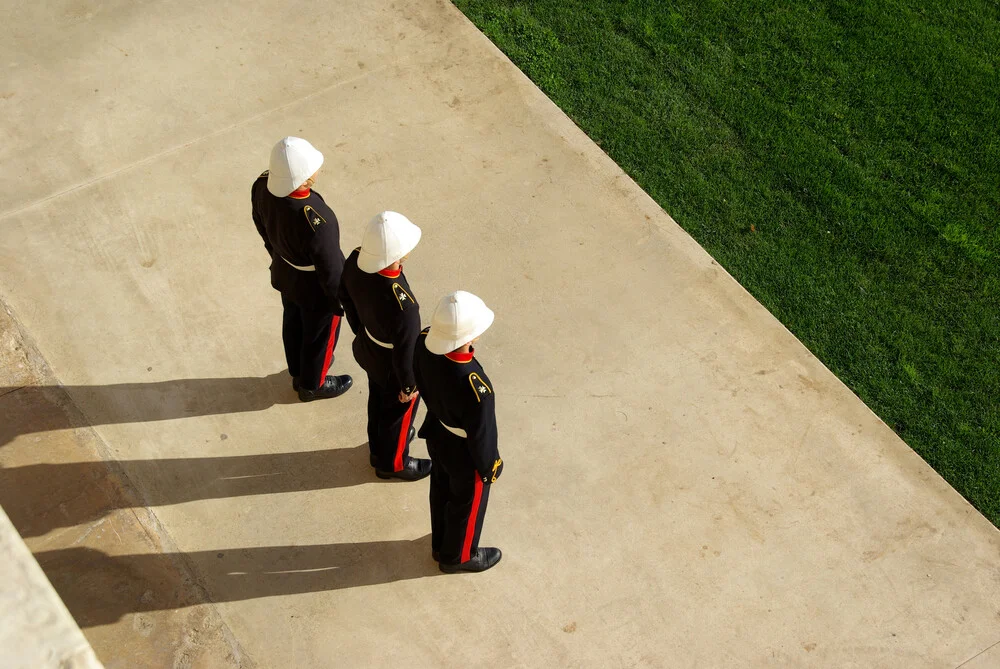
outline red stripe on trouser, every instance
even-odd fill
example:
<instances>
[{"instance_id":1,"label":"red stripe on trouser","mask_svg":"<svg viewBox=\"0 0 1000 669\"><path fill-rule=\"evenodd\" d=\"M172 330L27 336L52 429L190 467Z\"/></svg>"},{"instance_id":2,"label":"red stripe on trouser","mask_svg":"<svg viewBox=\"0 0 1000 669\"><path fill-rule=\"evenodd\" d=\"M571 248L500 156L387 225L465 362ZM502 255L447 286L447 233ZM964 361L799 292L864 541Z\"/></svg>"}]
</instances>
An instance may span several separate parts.
<instances>
[{"instance_id":1,"label":"red stripe on trouser","mask_svg":"<svg viewBox=\"0 0 1000 669\"><path fill-rule=\"evenodd\" d=\"M417 398L414 398L410 401L410 405L403 418L398 440L397 448L394 459L394 472L402 471L403 467L403 454L407 443L407 439L412 419L412 414Z\"/></svg>"},{"instance_id":2,"label":"red stripe on trouser","mask_svg":"<svg viewBox=\"0 0 1000 669\"><path fill-rule=\"evenodd\" d=\"M478 473L476 473L475 489L474 496L467 525L461 556L461 562L465 562L471 559L471 549L476 529L478 513L482 494L483 484L481 479Z\"/></svg>"},{"instance_id":3,"label":"red stripe on trouser","mask_svg":"<svg viewBox=\"0 0 1000 669\"><path fill-rule=\"evenodd\" d=\"M326 349L324 361L319 378L318 388L323 385L330 365L336 340L340 316L334 315L331 322L331 330Z\"/></svg>"}]
</instances>

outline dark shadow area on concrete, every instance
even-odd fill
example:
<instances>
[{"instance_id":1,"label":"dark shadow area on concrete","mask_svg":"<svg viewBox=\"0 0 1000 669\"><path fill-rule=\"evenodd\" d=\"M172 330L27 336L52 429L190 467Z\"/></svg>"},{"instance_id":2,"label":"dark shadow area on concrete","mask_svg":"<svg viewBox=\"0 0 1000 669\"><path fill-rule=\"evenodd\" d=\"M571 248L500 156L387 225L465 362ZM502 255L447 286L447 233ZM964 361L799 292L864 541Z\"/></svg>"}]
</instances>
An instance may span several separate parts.
<instances>
[{"instance_id":1,"label":"dark shadow area on concrete","mask_svg":"<svg viewBox=\"0 0 1000 669\"><path fill-rule=\"evenodd\" d=\"M126 614L193 606L207 601L226 602L275 596L327 591L442 575L431 556L430 534L415 540L404 540L293 546L239 548L196 552L113 556L90 548L69 548L35 553L36 558L79 625L83 628L114 623ZM191 584L184 565L190 566L198 576L198 584ZM194 588L176 587L178 574Z\"/></svg>"},{"instance_id":2,"label":"dark shadow area on concrete","mask_svg":"<svg viewBox=\"0 0 1000 669\"><path fill-rule=\"evenodd\" d=\"M112 465L133 481L142 482L142 500L116 489L105 480L109 475L109 463L101 461L26 465L18 467L0 467L0 503L23 537L41 536L54 529L96 521L115 509L137 506L160 506L200 500L346 487L377 481L369 462L369 450L367 442L353 448L223 457L115 461Z\"/></svg>"},{"instance_id":3,"label":"dark shadow area on concrete","mask_svg":"<svg viewBox=\"0 0 1000 669\"><path fill-rule=\"evenodd\" d=\"M19 435L61 429L100 425L157 421L199 416L261 411L278 404L291 404L299 401L291 386L291 379L286 370L262 377L196 378L146 383L133 383L86 386L30 386L18 388L0 386L0 396L7 402L14 401L28 405L43 401L51 401L54 393L65 392L81 412L48 412L25 421L4 421L0 426L0 446L7 444Z\"/></svg>"}]
</instances>

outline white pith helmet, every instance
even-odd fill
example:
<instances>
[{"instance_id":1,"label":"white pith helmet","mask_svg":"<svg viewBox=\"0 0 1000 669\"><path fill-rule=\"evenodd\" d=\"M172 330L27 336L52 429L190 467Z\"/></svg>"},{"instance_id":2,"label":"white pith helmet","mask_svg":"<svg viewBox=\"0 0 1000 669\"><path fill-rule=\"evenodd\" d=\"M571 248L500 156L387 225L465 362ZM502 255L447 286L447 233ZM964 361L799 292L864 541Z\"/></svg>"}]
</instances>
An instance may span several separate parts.
<instances>
[{"instance_id":1,"label":"white pith helmet","mask_svg":"<svg viewBox=\"0 0 1000 669\"><path fill-rule=\"evenodd\" d=\"M479 297L468 292L459 290L443 297L434 312L430 329L426 337L425 345L430 352L440 356L460 348L482 334L492 325L495 315Z\"/></svg>"},{"instance_id":2,"label":"white pith helmet","mask_svg":"<svg viewBox=\"0 0 1000 669\"><path fill-rule=\"evenodd\" d=\"M267 184L268 191L277 197L286 197L298 188L322 166L324 160L323 155L306 140L296 137L288 136L276 143L270 154L269 169Z\"/></svg>"},{"instance_id":3,"label":"white pith helmet","mask_svg":"<svg viewBox=\"0 0 1000 669\"><path fill-rule=\"evenodd\" d=\"M392 211L384 211L371 219L364 233L358 259L358 267L364 272L375 273L388 267L408 254L416 247L421 237L421 229L403 215Z\"/></svg>"}]
</instances>

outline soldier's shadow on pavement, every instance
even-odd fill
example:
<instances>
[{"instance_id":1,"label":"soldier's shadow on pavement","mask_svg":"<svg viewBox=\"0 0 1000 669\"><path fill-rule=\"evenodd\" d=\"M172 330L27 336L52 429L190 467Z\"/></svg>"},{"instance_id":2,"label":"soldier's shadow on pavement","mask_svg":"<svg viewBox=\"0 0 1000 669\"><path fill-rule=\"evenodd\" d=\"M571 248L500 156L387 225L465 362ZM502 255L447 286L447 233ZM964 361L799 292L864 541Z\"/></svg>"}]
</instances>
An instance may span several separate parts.
<instances>
[{"instance_id":1,"label":"soldier's shadow on pavement","mask_svg":"<svg viewBox=\"0 0 1000 669\"><path fill-rule=\"evenodd\" d=\"M32 416L30 420L10 421L0 427L0 447L22 434L44 432L52 430L112 424L160 421L189 417L261 411L275 405L298 403L298 399L291 387L291 378L285 370L263 377L195 378L143 383L92 385L33 386L17 388L0 386L0 396L15 406L29 407L43 403L65 405L62 393L66 393L80 411L68 406L62 411L45 411Z\"/></svg>"},{"instance_id":2,"label":"soldier's shadow on pavement","mask_svg":"<svg viewBox=\"0 0 1000 669\"><path fill-rule=\"evenodd\" d=\"M115 509L139 506L160 506L200 500L347 487L377 481L369 462L369 450L367 442L352 448L232 456L118 461L110 463L104 461L25 465L18 467L0 467L0 504L23 537L41 536L56 528L74 526L100 519ZM132 481L140 482L144 498L138 499L109 466L124 471Z\"/></svg>"},{"instance_id":3,"label":"soldier's shadow on pavement","mask_svg":"<svg viewBox=\"0 0 1000 669\"><path fill-rule=\"evenodd\" d=\"M430 534L415 540L407 540L291 546L240 548L169 554L109 555L97 550L82 547L39 552L34 555L81 628L114 623L127 614L187 607L211 601L228 602L265 597L335 590L440 575L437 565L431 558ZM177 574L192 566L203 594L189 588L174 588Z\"/></svg>"}]
</instances>

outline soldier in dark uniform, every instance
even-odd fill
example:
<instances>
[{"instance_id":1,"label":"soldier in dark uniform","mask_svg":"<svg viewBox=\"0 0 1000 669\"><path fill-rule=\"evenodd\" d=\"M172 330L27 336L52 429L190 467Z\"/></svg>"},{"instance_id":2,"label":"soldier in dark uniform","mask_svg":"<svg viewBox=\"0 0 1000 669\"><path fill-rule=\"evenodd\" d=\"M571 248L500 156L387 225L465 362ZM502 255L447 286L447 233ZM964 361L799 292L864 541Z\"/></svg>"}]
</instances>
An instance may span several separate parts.
<instances>
[{"instance_id":1,"label":"soldier in dark uniform","mask_svg":"<svg viewBox=\"0 0 1000 669\"><path fill-rule=\"evenodd\" d=\"M351 376L327 376L339 335L343 312L338 295L344 262L337 218L318 192L311 189L315 175L323 161L323 155L307 141L296 137L287 137L277 143L271 152L269 170L263 173L252 185L252 215L257 229L271 258L271 286L280 292L284 310L282 332L286 360L294 388L302 401L338 397L352 386Z\"/></svg>"},{"instance_id":2,"label":"soldier in dark uniform","mask_svg":"<svg viewBox=\"0 0 1000 669\"><path fill-rule=\"evenodd\" d=\"M432 463L430 501L433 555L442 571L448 573L485 571L501 561L501 552L498 548L478 546L491 485L500 477L504 465L499 454L493 385L475 356L472 345L493 322L494 314L478 297L461 290L444 297L434 313L431 327L421 333L413 356L417 382L428 411L418 434L426 440Z\"/></svg>"},{"instance_id":3,"label":"soldier in dark uniform","mask_svg":"<svg viewBox=\"0 0 1000 669\"><path fill-rule=\"evenodd\" d=\"M368 414L368 433L371 463L380 479L395 478L414 482L425 477L431 472L431 460L409 457L409 444L416 431L411 427L419 401L413 369L413 351L420 328L419 308L411 288L402 272L402 263L420 240L421 230L400 213L386 211L374 217L366 228L361 247L352 252L346 262L340 289L340 297L350 325L356 336L352 348L359 365L367 372L369 385Z\"/></svg>"}]
</instances>

